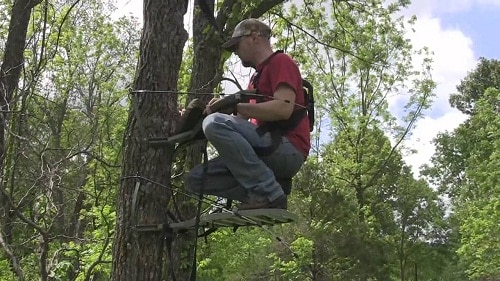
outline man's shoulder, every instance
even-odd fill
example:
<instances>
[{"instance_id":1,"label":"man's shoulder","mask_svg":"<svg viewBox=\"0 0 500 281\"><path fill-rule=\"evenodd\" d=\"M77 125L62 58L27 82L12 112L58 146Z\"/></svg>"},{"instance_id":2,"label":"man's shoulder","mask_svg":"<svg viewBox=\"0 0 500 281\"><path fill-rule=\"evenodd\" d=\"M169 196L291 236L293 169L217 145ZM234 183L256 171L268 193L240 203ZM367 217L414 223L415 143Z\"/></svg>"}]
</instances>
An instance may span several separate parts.
<instances>
[{"instance_id":1,"label":"man's shoulder","mask_svg":"<svg viewBox=\"0 0 500 281\"><path fill-rule=\"evenodd\" d=\"M290 66L295 66L293 67L298 68L298 65L294 59L289 55L285 53L277 53L271 61L270 64Z\"/></svg>"},{"instance_id":2,"label":"man's shoulder","mask_svg":"<svg viewBox=\"0 0 500 281\"><path fill-rule=\"evenodd\" d=\"M276 53L276 55L274 57L275 60L284 61L288 61L292 62L296 63L295 62L290 55L287 54L282 52L278 52L280 53Z\"/></svg>"}]
</instances>

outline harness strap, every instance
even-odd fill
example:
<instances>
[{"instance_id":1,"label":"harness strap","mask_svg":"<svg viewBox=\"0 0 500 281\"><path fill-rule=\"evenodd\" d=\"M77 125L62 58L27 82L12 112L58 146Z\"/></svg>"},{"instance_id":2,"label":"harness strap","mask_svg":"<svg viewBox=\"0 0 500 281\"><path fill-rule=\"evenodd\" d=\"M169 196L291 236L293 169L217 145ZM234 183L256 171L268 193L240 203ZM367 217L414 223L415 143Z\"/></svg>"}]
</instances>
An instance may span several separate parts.
<instances>
[{"instance_id":1,"label":"harness strap","mask_svg":"<svg viewBox=\"0 0 500 281\"><path fill-rule=\"evenodd\" d=\"M294 128L299 124L301 120L306 114L307 110L302 108L293 112L291 117L289 119L280 121L268 122L260 126L256 129L258 134L261 136L270 131L272 141L271 145L267 147L253 147L256 154L260 156L267 156L271 154L278 148L282 141L282 137L285 133Z\"/></svg>"},{"instance_id":2,"label":"harness strap","mask_svg":"<svg viewBox=\"0 0 500 281\"><path fill-rule=\"evenodd\" d=\"M204 160L202 178L197 209L197 212L195 222L195 234L194 249L191 272L190 281L196 281L197 263L197 249L198 233L201 214L203 199L203 194L205 183L206 178L205 176L208 169L208 153L207 148L205 145L204 156Z\"/></svg>"},{"instance_id":3,"label":"harness strap","mask_svg":"<svg viewBox=\"0 0 500 281\"><path fill-rule=\"evenodd\" d=\"M270 131L271 135L272 142L269 147L255 147L254 150L258 156L267 156L271 154L278 148L281 143L283 135L294 128L299 124L303 117L307 115L307 108L301 108L293 111L292 115L289 119L285 120L266 122L265 124L261 125L257 128L257 133L261 136ZM278 54L283 53L282 49L275 52L265 60L264 65L260 71L256 72L253 77L251 82L257 93L259 93L258 86L261 75L265 68L270 62L274 56Z\"/></svg>"},{"instance_id":4,"label":"harness strap","mask_svg":"<svg viewBox=\"0 0 500 281\"><path fill-rule=\"evenodd\" d=\"M282 134L281 132L277 130L272 130L274 131L270 131L272 141L270 146L264 147L253 147L253 148L255 152L258 156L268 156L272 154L278 148L282 141ZM266 133L266 131L259 130L263 127L259 127L256 129L258 133L261 136Z\"/></svg>"},{"instance_id":5,"label":"harness strap","mask_svg":"<svg viewBox=\"0 0 500 281\"><path fill-rule=\"evenodd\" d=\"M165 228L165 236L167 251L167 257L169 261L172 261L172 246L174 238L173 231L173 229L168 226L168 223ZM172 262L169 262L171 275L172 281L176 281L175 273Z\"/></svg>"}]
</instances>

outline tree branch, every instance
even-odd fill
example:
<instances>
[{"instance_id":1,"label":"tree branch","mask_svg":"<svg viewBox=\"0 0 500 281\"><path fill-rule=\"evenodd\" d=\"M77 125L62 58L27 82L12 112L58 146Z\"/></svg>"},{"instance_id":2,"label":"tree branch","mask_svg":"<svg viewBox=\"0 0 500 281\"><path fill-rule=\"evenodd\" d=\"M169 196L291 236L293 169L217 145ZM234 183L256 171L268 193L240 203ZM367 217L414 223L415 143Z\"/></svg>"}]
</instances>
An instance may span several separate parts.
<instances>
[{"instance_id":1,"label":"tree branch","mask_svg":"<svg viewBox=\"0 0 500 281\"><path fill-rule=\"evenodd\" d=\"M25 280L24 275L24 273L16 257L12 251L10 247L5 241L3 237L3 234L0 230L0 245L4 250L6 255L9 260L11 266L18 279L18 280L23 281Z\"/></svg>"}]
</instances>

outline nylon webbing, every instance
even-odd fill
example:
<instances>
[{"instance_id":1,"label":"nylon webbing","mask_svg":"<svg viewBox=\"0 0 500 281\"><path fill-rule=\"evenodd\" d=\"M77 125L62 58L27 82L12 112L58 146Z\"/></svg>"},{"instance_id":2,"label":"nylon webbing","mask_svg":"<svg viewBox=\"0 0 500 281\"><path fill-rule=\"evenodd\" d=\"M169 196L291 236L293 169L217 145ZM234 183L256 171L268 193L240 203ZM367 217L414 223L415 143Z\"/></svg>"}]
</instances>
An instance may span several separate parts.
<instances>
[{"instance_id":1,"label":"nylon webbing","mask_svg":"<svg viewBox=\"0 0 500 281\"><path fill-rule=\"evenodd\" d=\"M202 178L198 202L197 211L195 222L195 238L194 249L191 272L190 281L196 281L197 267L197 246L198 238L199 224L201 215L203 199L203 194L205 185L207 170L208 172L208 155L207 146L205 145L203 154L204 158Z\"/></svg>"}]
</instances>

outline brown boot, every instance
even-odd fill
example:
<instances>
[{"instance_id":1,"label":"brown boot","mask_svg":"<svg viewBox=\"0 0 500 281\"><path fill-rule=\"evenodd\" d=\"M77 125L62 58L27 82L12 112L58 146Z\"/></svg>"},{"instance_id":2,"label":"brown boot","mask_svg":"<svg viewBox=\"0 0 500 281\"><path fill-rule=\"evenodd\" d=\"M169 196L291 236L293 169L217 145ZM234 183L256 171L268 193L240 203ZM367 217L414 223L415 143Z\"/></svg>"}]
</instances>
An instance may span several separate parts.
<instances>
[{"instance_id":1,"label":"brown boot","mask_svg":"<svg viewBox=\"0 0 500 281\"><path fill-rule=\"evenodd\" d=\"M266 200L262 202L254 201L256 200L251 200L247 202L242 203L238 206L238 210L262 209L287 209L287 195L283 195L271 202L270 201L266 199Z\"/></svg>"}]
</instances>

